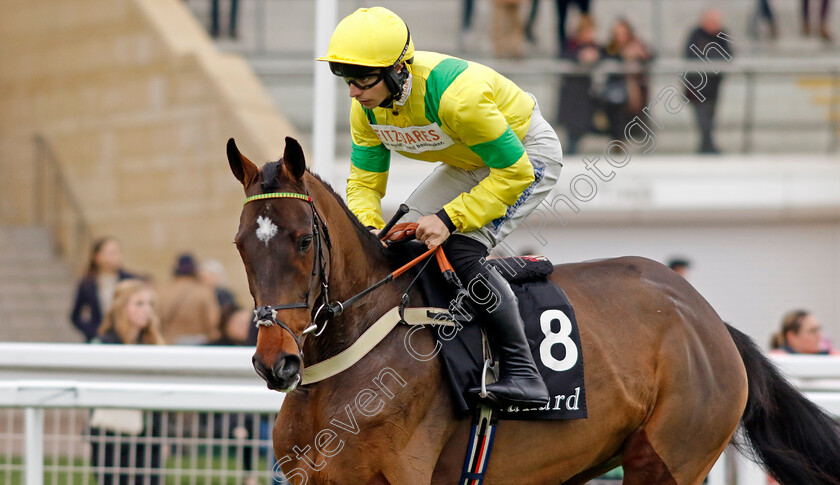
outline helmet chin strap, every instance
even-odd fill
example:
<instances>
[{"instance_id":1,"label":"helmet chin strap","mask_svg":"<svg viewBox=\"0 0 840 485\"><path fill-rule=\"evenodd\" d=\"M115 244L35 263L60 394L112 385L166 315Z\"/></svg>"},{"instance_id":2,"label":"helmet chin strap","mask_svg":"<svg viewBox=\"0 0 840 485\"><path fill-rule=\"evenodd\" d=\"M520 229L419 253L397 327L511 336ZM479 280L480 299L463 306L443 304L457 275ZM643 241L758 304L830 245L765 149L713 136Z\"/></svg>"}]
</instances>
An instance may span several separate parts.
<instances>
[{"instance_id":1,"label":"helmet chin strap","mask_svg":"<svg viewBox=\"0 0 840 485\"><path fill-rule=\"evenodd\" d=\"M392 95L388 97L378 106L384 108L389 108L393 107L395 101L402 95L405 84L411 75L405 63L401 71L395 71L399 66L403 62L411 41L410 31L406 23L406 39L405 44L398 58L390 67L386 68L385 79L394 79L398 82L386 82Z\"/></svg>"},{"instance_id":2,"label":"helmet chin strap","mask_svg":"<svg viewBox=\"0 0 840 485\"><path fill-rule=\"evenodd\" d=\"M380 108L390 108L392 107L397 96L392 93L392 94L384 99L379 105Z\"/></svg>"},{"instance_id":3,"label":"helmet chin strap","mask_svg":"<svg viewBox=\"0 0 840 485\"><path fill-rule=\"evenodd\" d=\"M379 106L383 108L391 108L394 106L394 102L400 98L403 93L404 86L408 79L409 75L406 65L402 68L406 73L400 72L396 73L400 83L392 88L389 84L389 87L390 96L387 96ZM389 67L388 70L395 70L395 67ZM386 73L386 76L390 76L390 73Z\"/></svg>"}]
</instances>

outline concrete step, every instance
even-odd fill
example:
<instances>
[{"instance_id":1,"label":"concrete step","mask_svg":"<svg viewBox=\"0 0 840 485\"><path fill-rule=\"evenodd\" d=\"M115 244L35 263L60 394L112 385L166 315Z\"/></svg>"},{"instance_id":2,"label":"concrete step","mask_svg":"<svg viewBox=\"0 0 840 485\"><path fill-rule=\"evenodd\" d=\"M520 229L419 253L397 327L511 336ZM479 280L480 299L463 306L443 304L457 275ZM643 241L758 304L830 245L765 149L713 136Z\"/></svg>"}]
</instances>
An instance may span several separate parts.
<instances>
[{"instance_id":1,"label":"concrete step","mask_svg":"<svg viewBox=\"0 0 840 485\"><path fill-rule=\"evenodd\" d=\"M49 229L39 226L0 226L0 249L6 250L11 249L24 251L24 254L53 255L53 243Z\"/></svg>"},{"instance_id":2,"label":"concrete step","mask_svg":"<svg viewBox=\"0 0 840 485\"><path fill-rule=\"evenodd\" d=\"M47 278L39 279L26 286L27 291L49 292L58 291L66 291L69 289L75 289L75 281L70 281L72 278ZM18 282L14 281L0 280L0 294L7 292L17 292L21 286Z\"/></svg>"},{"instance_id":3,"label":"concrete step","mask_svg":"<svg viewBox=\"0 0 840 485\"><path fill-rule=\"evenodd\" d=\"M83 341L83 337L68 321L54 318L33 316L12 319L4 318L0 321L0 341L11 342L42 342L65 343L79 343Z\"/></svg>"},{"instance_id":4,"label":"concrete step","mask_svg":"<svg viewBox=\"0 0 840 485\"><path fill-rule=\"evenodd\" d=\"M70 277L69 273L63 262L54 260L52 261L47 261L36 264L19 264L16 262L0 262L0 281L17 283L19 284L28 283L32 284L51 280L64 281Z\"/></svg>"},{"instance_id":5,"label":"concrete step","mask_svg":"<svg viewBox=\"0 0 840 485\"><path fill-rule=\"evenodd\" d=\"M0 226L0 301L0 341L78 342L82 339L69 321L69 314L73 301L75 286L67 267L53 251L52 236L46 228L34 226L15 227L11 226Z\"/></svg>"},{"instance_id":6,"label":"concrete step","mask_svg":"<svg viewBox=\"0 0 840 485\"><path fill-rule=\"evenodd\" d=\"M70 309L73 303L73 293L69 291L58 294L45 294L33 293L22 295L6 294L0 295L0 312L43 313L51 312L65 315L69 314Z\"/></svg>"}]
</instances>

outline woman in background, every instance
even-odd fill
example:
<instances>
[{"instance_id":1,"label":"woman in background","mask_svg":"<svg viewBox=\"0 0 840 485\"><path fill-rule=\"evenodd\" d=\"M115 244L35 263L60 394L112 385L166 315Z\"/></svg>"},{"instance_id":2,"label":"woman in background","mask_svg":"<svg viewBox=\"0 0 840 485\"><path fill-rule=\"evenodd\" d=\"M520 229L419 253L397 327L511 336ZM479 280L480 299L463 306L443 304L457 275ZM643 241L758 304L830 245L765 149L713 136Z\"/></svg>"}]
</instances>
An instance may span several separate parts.
<instances>
[{"instance_id":1,"label":"woman in background","mask_svg":"<svg viewBox=\"0 0 840 485\"><path fill-rule=\"evenodd\" d=\"M642 41L636 37L632 25L625 19L620 18L614 24L611 30L611 38L605 49L605 59L614 61L632 72L609 75L601 97L609 123L609 134L613 140L622 140L626 138L625 128L635 116L640 115L647 104L649 83L646 65L653 57L650 51Z\"/></svg>"},{"instance_id":2,"label":"woman in background","mask_svg":"<svg viewBox=\"0 0 840 485\"><path fill-rule=\"evenodd\" d=\"M779 332L773 336L771 343L771 353L806 354L840 355L838 351L831 348L823 336L820 322L809 311L799 309L789 312L784 316Z\"/></svg>"},{"instance_id":3,"label":"woman in background","mask_svg":"<svg viewBox=\"0 0 840 485\"><path fill-rule=\"evenodd\" d=\"M145 413L140 410L124 409L95 409L92 414L90 431L92 446L91 463L100 485L157 485L161 482L158 470L161 464L161 444L150 443L150 439L160 435L161 419L160 413ZM118 283L115 290L112 308L107 314L97 336L91 343L116 344L143 344L160 345L164 343L160 330L160 322L157 312L157 295L148 283L138 280L129 279ZM115 466L120 468L119 473L114 470Z\"/></svg>"},{"instance_id":4,"label":"woman in background","mask_svg":"<svg viewBox=\"0 0 840 485\"><path fill-rule=\"evenodd\" d=\"M567 141L563 148L565 154L578 154L578 145L583 136L593 131L593 118L595 111L595 100L591 97L592 83L591 69L603 58L603 50L596 42L596 25L590 16L582 16L577 26L574 35L566 44L562 57L582 67L582 72L563 75L559 98L559 123L566 128Z\"/></svg>"},{"instance_id":5,"label":"woman in background","mask_svg":"<svg viewBox=\"0 0 840 485\"><path fill-rule=\"evenodd\" d=\"M113 237L104 237L94 242L91 253L86 273L78 284L75 300L71 314L71 320L73 324L83 335L87 343L96 335L102 321L102 317L110 308L115 288L118 282L135 276L122 269L122 256L119 242Z\"/></svg>"}]
</instances>

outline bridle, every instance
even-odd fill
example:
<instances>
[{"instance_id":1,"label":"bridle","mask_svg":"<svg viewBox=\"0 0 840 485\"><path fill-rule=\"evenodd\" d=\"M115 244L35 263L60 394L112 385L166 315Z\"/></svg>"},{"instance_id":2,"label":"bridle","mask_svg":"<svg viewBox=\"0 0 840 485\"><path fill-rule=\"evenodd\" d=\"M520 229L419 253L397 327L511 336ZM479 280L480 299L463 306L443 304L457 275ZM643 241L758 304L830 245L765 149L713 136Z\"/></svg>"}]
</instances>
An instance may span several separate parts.
<instances>
[{"instance_id":1,"label":"bridle","mask_svg":"<svg viewBox=\"0 0 840 485\"><path fill-rule=\"evenodd\" d=\"M316 331L315 336L321 335L330 319L338 314L330 310L329 297L329 283L327 273L327 260L331 260L332 248L328 228L319 214L311 197L308 193L304 194L293 192L274 192L251 196L245 199L243 206L251 202L265 199L288 198L302 200L309 204L312 214L312 232L315 245L315 254L309 288L304 302L292 303L277 305L264 305L254 310L256 327L276 325L289 333L297 344L299 357L303 355L301 341L305 335ZM321 291L315 302L320 299L321 303L312 319L312 323L297 336L283 321L277 318L277 311L288 309L309 309L311 296L316 279L320 282ZM323 326L318 332L319 316L322 318ZM327 250L329 256L324 258L324 246ZM341 303L337 303L342 311Z\"/></svg>"},{"instance_id":2,"label":"bridle","mask_svg":"<svg viewBox=\"0 0 840 485\"><path fill-rule=\"evenodd\" d=\"M343 313L346 308L354 304L367 294L392 281L434 253L438 254L439 261L446 260L440 247L429 250L343 302L339 301L330 302L328 293L329 285L327 270L327 261L332 259L332 248L328 228L323 219L318 213L315 205L308 193L304 194L293 192L273 192L247 197L242 206L257 200L280 198L292 198L308 202L312 212L312 228L316 249L311 275L310 288L304 302L275 305L265 305L254 310L256 327L278 325L291 335L298 348L298 355L303 359L301 340L305 335L313 332L316 337L322 334L331 320ZM316 278L321 283L321 291L318 297L321 303L312 317L312 323L298 336L283 322L277 318L277 311L287 309L308 309L312 288ZM391 219L382 232L386 234L401 216L408 212L408 206L401 207L400 212ZM400 315L407 304L407 292L400 306ZM324 245L327 249L328 258L324 258ZM454 273L449 265L449 271Z\"/></svg>"}]
</instances>

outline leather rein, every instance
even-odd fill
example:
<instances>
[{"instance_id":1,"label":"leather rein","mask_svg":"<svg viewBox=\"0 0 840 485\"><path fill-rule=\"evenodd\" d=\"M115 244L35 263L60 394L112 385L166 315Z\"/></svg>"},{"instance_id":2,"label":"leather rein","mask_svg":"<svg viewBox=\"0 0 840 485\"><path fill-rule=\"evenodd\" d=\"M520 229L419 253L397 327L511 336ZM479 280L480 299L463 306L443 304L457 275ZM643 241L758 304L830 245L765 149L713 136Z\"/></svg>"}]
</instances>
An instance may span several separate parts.
<instances>
[{"instance_id":1,"label":"leather rein","mask_svg":"<svg viewBox=\"0 0 840 485\"><path fill-rule=\"evenodd\" d=\"M289 198L301 200L309 204L312 214L312 232L316 247L316 251L311 274L310 289L304 302L275 305L264 305L254 310L256 327L278 325L292 336L298 348L298 355L303 356L301 340L305 335L315 332L314 336L320 336L326 329L328 323L334 318L342 314L345 309L369 293L393 280L437 251L441 259L443 253L439 247L431 249L355 295L342 302L337 301L330 302L328 293L329 285L327 270L327 260L331 261L332 249L328 227L318 212L310 195L293 192L274 192L247 197L242 206L254 201L278 198ZM302 331L299 336L277 317L277 310L294 309L310 309L309 301L316 278L321 283L321 291L317 299L322 302L315 312L310 325ZM395 216L380 234L386 234L400 217ZM407 213L407 208L401 208L401 214ZM324 246L326 246L328 257L324 257Z\"/></svg>"}]
</instances>

